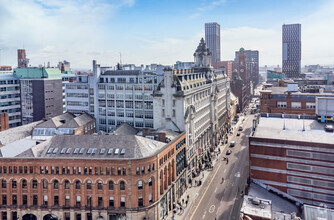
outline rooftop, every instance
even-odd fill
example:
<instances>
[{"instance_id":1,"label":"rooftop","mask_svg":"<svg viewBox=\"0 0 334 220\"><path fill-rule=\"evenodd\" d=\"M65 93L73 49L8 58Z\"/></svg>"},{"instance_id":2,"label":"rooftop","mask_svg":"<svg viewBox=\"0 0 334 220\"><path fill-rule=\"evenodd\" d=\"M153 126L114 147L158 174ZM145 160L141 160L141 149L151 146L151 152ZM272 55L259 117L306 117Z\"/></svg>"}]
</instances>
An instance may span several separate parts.
<instances>
[{"instance_id":1,"label":"rooftop","mask_svg":"<svg viewBox=\"0 0 334 220\"><path fill-rule=\"evenodd\" d=\"M244 198L242 206L240 212L247 215L259 217L266 219L272 219L272 204L270 200L262 199L250 196L245 195Z\"/></svg>"},{"instance_id":2,"label":"rooftop","mask_svg":"<svg viewBox=\"0 0 334 220\"><path fill-rule=\"evenodd\" d=\"M334 210L325 208L317 207L309 205L304 205L304 219L307 220L330 220L334 219Z\"/></svg>"},{"instance_id":3,"label":"rooftop","mask_svg":"<svg viewBox=\"0 0 334 220\"><path fill-rule=\"evenodd\" d=\"M14 69L14 75L18 77L18 78L35 79L43 78L54 79L61 79L61 71L57 68L46 68L30 67L28 68L18 68Z\"/></svg>"},{"instance_id":4,"label":"rooftop","mask_svg":"<svg viewBox=\"0 0 334 220\"><path fill-rule=\"evenodd\" d=\"M282 139L294 141L313 142L318 143L333 144L334 136L334 132L326 132L324 129L325 123L320 123L315 120L302 119L282 118L271 118L261 117L258 125L255 131L254 136L255 137L263 138ZM303 123L305 129L303 132Z\"/></svg>"},{"instance_id":5,"label":"rooftop","mask_svg":"<svg viewBox=\"0 0 334 220\"><path fill-rule=\"evenodd\" d=\"M51 139L49 144L45 146L40 156L37 157L48 158L83 158L87 159L91 158L98 159L128 159L132 158L137 159L154 155L166 146L166 143L161 142L138 136L132 135L75 135L71 136L65 135L56 135ZM30 158L29 154L25 154Z\"/></svg>"},{"instance_id":6,"label":"rooftop","mask_svg":"<svg viewBox=\"0 0 334 220\"><path fill-rule=\"evenodd\" d=\"M75 116L74 114L67 112L60 115L54 117L48 120L37 125L36 128L77 128L93 120L94 118L88 114L86 113L84 113L78 116Z\"/></svg>"},{"instance_id":7,"label":"rooftop","mask_svg":"<svg viewBox=\"0 0 334 220\"><path fill-rule=\"evenodd\" d=\"M0 147L1 145L3 146L13 142L27 137L31 135L32 133L33 128L37 126L39 124L43 122L41 121L36 121L38 122L29 123L29 124L13 128L0 132Z\"/></svg>"},{"instance_id":8,"label":"rooftop","mask_svg":"<svg viewBox=\"0 0 334 220\"><path fill-rule=\"evenodd\" d=\"M271 92L271 94L276 95L280 95L288 92L288 87L282 87L277 86L273 87L269 87L264 90L260 90L260 92ZM333 93L326 93L324 92L320 93L316 93L302 92L298 91L296 92L291 92L291 95L296 96L296 95L307 96L313 96L313 97L321 95L322 96L333 96Z\"/></svg>"}]
</instances>

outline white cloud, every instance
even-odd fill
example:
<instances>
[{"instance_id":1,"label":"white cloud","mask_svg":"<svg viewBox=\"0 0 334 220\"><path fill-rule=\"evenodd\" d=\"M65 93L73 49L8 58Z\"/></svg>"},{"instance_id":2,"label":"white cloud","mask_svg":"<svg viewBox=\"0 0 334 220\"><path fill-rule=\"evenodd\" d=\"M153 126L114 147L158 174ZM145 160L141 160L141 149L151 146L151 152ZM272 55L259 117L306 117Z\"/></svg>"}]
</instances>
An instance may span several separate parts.
<instances>
[{"instance_id":1,"label":"white cloud","mask_svg":"<svg viewBox=\"0 0 334 220\"><path fill-rule=\"evenodd\" d=\"M23 47L27 50L27 54L31 61L32 66L37 64L50 61L54 66L59 60L67 59L79 66L90 66L91 60L95 58L89 55L99 50L99 48L103 48L104 43L110 31L103 28L103 22L112 16L120 7L130 7L134 4L133 0L114 1L113 3L103 1L65 0L28 1L14 0L12 1L0 0L0 24L2 31L0 38L0 47L4 48L2 53L7 55L2 57L2 63L6 62L12 64L16 64L16 49Z\"/></svg>"}]
</instances>

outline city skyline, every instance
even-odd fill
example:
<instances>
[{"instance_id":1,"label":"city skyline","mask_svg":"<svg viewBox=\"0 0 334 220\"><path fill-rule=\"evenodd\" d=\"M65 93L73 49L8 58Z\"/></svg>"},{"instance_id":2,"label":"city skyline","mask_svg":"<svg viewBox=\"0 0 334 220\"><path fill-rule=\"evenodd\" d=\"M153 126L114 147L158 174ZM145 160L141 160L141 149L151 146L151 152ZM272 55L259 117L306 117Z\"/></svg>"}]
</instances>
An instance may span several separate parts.
<instances>
[{"instance_id":1,"label":"city skyline","mask_svg":"<svg viewBox=\"0 0 334 220\"><path fill-rule=\"evenodd\" d=\"M334 32L330 28L334 18L334 3L328 0L310 1L279 1L259 1L253 2L233 0L219 1L184 1L173 4L169 1L152 2L127 0L115 2L103 1L94 2L78 1L18 1L7 2L0 0L0 23L2 27L2 33L0 37L1 58L0 63L16 66L17 60L17 49L25 48L32 67L50 61L52 66L56 66L59 60L69 60L74 68L91 68L91 60L96 59L103 65L115 65L120 59L120 51L122 55L122 63L142 64L157 63L169 65L179 61L193 61L192 52L199 39L204 36L204 23L211 22L218 22L221 27L221 60L233 60L234 52L241 47L251 50L259 50L260 55L260 65L281 65L282 52L281 47L281 24L301 23L303 27L302 38L302 66L311 64L334 65L334 50L330 46L330 41L334 36Z\"/></svg>"}]
</instances>

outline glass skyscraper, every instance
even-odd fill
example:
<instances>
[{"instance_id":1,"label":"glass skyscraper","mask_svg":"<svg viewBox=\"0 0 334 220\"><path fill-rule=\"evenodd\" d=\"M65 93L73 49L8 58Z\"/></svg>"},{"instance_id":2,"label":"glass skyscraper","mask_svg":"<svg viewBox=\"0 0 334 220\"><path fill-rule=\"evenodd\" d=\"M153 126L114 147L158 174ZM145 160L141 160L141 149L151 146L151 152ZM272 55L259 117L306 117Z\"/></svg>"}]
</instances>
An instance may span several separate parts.
<instances>
[{"instance_id":1,"label":"glass skyscraper","mask_svg":"<svg viewBox=\"0 0 334 220\"><path fill-rule=\"evenodd\" d=\"M284 24L282 27L282 72L289 78L296 78L300 77L301 67L301 24Z\"/></svg>"},{"instance_id":2,"label":"glass skyscraper","mask_svg":"<svg viewBox=\"0 0 334 220\"><path fill-rule=\"evenodd\" d=\"M216 62L220 61L220 26L218 23L214 22L212 23L205 23L205 41L208 47L212 54L211 62Z\"/></svg>"}]
</instances>

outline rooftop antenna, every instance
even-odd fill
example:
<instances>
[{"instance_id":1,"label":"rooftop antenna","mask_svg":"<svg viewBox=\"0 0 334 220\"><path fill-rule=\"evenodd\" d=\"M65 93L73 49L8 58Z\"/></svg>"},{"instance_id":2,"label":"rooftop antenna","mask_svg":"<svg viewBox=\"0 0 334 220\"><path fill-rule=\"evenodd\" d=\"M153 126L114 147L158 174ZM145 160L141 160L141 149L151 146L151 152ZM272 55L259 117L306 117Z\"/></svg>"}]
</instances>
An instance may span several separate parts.
<instances>
[{"instance_id":1,"label":"rooftop antenna","mask_svg":"<svg viewBox=\"0 0 334 220\"><path fill-rule=\"evenodd\" d=\"M120 65L122 65L122 56L120 51Z\"/></svg>"}]
</instances>

